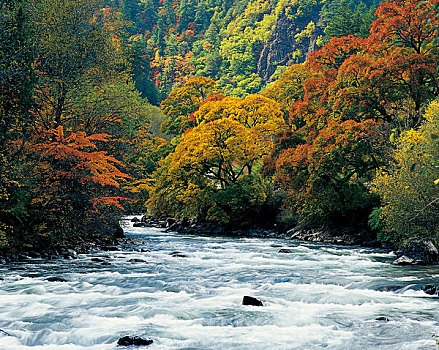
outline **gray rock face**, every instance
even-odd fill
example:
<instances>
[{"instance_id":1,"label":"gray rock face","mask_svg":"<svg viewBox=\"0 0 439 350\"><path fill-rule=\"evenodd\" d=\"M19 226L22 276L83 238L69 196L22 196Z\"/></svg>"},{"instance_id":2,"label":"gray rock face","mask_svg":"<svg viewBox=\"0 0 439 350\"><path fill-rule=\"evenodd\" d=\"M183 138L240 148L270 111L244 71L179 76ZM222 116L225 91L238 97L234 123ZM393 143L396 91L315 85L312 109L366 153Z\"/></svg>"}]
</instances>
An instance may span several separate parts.
<instances>
[{"instance_id":1,"label":"gray rock face","mask_svg":"<svg viewBox=\"0 0 439 350\"><path fill-rule=\"evenodd\" d=\"M421 262L417 260L410 258L404 255L393 261L392 265L399 265L401 266L406 265L420 265Z\"/></svg>"},{"instance_id":2,"label":"gray rock face","mask_svg":"<svg viewBox=\"0 0 439 350\"><path fill-rule=\"evenodd\" d=\"M272 75L275 71L277 66L289 66L295 63L300 63L304 62L310 53L315 50L318 36L323 34L322 30L316 26L316 32L309 38L305 38L300 42L296 41L295 36L304 30L310 21L317 23L319 19L319 11L317 8L307 16L297 19L293 21L289 19L285 13L285 8L292 5L287 3L275 22L271 38L263 47L260 54L257 65L257 73L265 82L269 82ZM303 54L299 57L295 57L295 53L298 49Z\"/></svg>"},{"instance_id":3,"label":"gray rock face","mask_svg":"<svg viewBox=\"0 0 439 350\"><path fill-rule=\"evenodd\" d=\"M439 263L439 251L435 243L432 239L418 238L411 238L404 242L401 248L397 253L398 259L393 263L397 265L401 265L401 263L396 263L401 259L402 262L408 262L402 264L426 265L431 264L435 264ZM408 259L413 260L410 264ZM406 257L403 259L401 258Z\"/></svg>"}]
</instances>

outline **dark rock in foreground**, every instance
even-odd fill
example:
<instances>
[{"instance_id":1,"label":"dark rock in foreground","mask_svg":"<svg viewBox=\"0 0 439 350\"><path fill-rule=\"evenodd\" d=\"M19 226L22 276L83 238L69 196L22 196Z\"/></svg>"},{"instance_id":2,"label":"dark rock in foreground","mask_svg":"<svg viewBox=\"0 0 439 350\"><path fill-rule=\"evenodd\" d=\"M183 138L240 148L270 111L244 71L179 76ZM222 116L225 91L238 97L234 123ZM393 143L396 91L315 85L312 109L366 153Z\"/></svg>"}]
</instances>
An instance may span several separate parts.
<instances>
[{"instance_id":1,"label":"dark rock in foreground","mask_svg":"<svg viewBox=\"0 0 439 350\"><path fill-rule=\"evenodd\" d=\"M12 336L12 335L5 331L1 329L0 330L0 336Z\"/></svg>"},{"instance_id":2,"label":"dark rock in foreground","mask_svg":"<svg viewBox=\"0 0 439 350\"><path fill-rule=\"evenodd\" d=\"M383 316L379 316L381 317L378 317L374 320L379 321L386 322L390 321L387 317Z\"/></svg>"},{"instance_id":3,"label":"dark rock in foreground","mask_svg":"<svg viewBox=\"0 0 439 350\"><path fill-rule=\"evenodd\" d=\"M149 338L142 338L135 336L127 336L120 338L117 343L118 346L147 346L152 344L153 340Z\"/></svg>"},{"instance_id":4,"label":"dark rock in foreground","mask_svg":"<svg viewBox=\"0 0 439 350\"><path fill-rule=\"evenodd\" d=\"M45 279L48 281L51 282L68 282L67 280L61 277L49 277Z\"/></svg>"},{"instance_id":5,"label":"dark rock in foreground","mask_svg":"<svg viewBox=\"0 0 439 350\"><path fill-rule=\"evenodd\" d=\"M263 303L259 300L253 297L249 296L244 296L243 299L242 303L243 305L258 306L263 306Z\"/></svg>"},{"instance_id":6,"label":"dark rock in foreground","mask_svg":"<svg viewBox=\"0 0 439 350\"><path fill-rule=\"evenodd\" d=\"M281 249L277 252L280 253L293 253L293 252L292 250L283 248L284 249Z\"/></svg>"},{"instance_id":7,"label":"dark rock in foreground","mask_svg":"<svg viewBox=\"0 0 439 350\"><path fill-rule=\"evenodd\" d=\"M182 253L183 252L176 251L169 254L173 257L185 258L188 256Z\"/></svg>"},{"instance_id":8,"label":"dark rock in foreground","mask_svg":"<svg viewBox=\"0 0 439 350\"><path fill-rule=\"evenodd\" d=\"M424 292L429 295L439 295L439 287L438 285L434 285L428 284L424 286L423 289Z\"/></svg>"}]
</instances>

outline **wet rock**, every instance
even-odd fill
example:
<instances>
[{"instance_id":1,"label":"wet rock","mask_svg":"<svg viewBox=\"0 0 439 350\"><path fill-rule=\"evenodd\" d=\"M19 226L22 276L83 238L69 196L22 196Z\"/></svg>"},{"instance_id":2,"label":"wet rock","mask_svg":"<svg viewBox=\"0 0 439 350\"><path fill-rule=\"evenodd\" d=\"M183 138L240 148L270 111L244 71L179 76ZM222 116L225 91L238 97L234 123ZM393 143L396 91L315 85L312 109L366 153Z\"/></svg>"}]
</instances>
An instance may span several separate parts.
<instances>
[{"instance_id":1,"label":"wet rock","mask_svg":"<svg viewBox=\"0 0 439 350\"><path fill-rule=\"evenodd\" d=\"M417 260L411 258L406 256L407 255L403 255L391 263L394 265L404 266L407 265L421 265L422 263L421 261Z\"/></svg>"},{"instance_id":2,"label":"wet rock","mask_svg":"<svg viewBox=\"0 0 439 350\"><path fill-rule=\"evenodd\" d=\"M183 252L176 251L169 254L173 257L185 258L188 256L182 253Z\"/></svg>"},{"instance_id":3,"label":"wet rock","mask_svg":"<svg viewBox=\"0 0 439 350\"><path fill-rule=\"evenodd\" d=\"M243 305L258 306L263 306L263 303L259 300L253 297L249 296L244 296L243 299L242 303Z\"/></svg>"},{"instance_id":4,"label":"wet rock","mask_svg":"<svg viewBox=\"0 0 439 350\"><path fill-rule=\"evenodd\" d=\"M106 262L104 259L95 257L90 259L92 260L90 261L101 263Z\"/></svg>"},{"instance_id":5,"label":"wet rock","mask_svg":"<svg viewBox=\"0 0 439 350\"><path fill-rule=\"evenodd\" d=\"M401 290L404 287L402 286L394 285L390 285L388 286L384 286L377 288L377 291L386 292L393 292Z\"/></svg>"},{"instance_id":6,"label":"wet rock","mask_svg":"<svg viewBox=\"0 0 439 350\"><path fill-rule=\"evenodd\" d=\"M142 222L135 222L133 225L133 227L146 227L146 224Z\"/></svg>"},{"instance_id":7,"label":"wet rock","mask_svg":"<svg viewBox=\"0 0 439 350\"><path fill-rule=\"evenodd\" d=\"M134 222L138 222L141 220L139 218L135 217L131 219L131 222L136 223Z\"/></svg>"},{"instance_id":8,"label":"wet rock","mask_svg":"<svg viewBox=\"0 0 439 350\"><path fill-rule=\"evenodd\" d=\"M173 225L176 224L176 220L173 218L168 218L166 221L166 227L169 228Z\"/></svg>"},{"instance_id":9,"label":"wet rock","mask_svg":"<svg viewBox=\"0 0 439 350\"><path fill-rule=\"evenodd\" d=\"M396 252L398 259L404 257L404 256L413 260L415 262L409 265L420 265L435 264L439 263L439 251L433 239L412 238L405 241L402 245L399 251Z\"/></svg>"},{"instance_id":10,"label":"wet rock","mask_svg":"<svg viewBox=\"0 0 439 350\"><path fill-rule=\"evenodd\" d=\"M105 261L100 264L103 266L108 266L113 265L109 262Z\"/></svg>"},{"instance_id":11,"label":"wet rock","mask_svg":"<svg viewBox=\"0 0 439 350\"><path fill-rule=\"evenodd\" d=\"M12 335L5 331L1 329L0 330L0 336L12 336Z\"/></svg>"},{"instance_id":12,"label":"wet rock","mask_svg":"<svg viewBox=\"0 0 439 350\"><path fill-rule=\"evenodd\" d=\"M377 321L386 322L390 321L389 318L388 318L384 316L380 316L375 319Z\"/></svg>"},{"instance_id":13,"label":"wet rock","mask_svg":"<svg viewBox=\"0 0 439 350\"><path fill-rule=\"evenodd\" d=\"M152 344L153 340L149 338L143 338L136 336L127 336L120 338L117 343L118 346L147 346Z\"/></svg>"},{"instance_id":14,"label":"wet rock","mask_svg":"<svg viewBox=\"0 0 439 350\"><path fill-rule=\"evenodd\" d=\"M75 250L71 249L67 249L63 251L62 254L65 260L66 259L77 259L77 254Z\"/></svg>"},{"instance_id":15,"label":"wet rock","mask_svg":"<svg viewBox=\"0 0 439 350\"><path fill-rule=\"evenodd\" d=\"M134 263L138 262L136 263L142 263L146 262L145 260L137 258L131 258L133 259L129 259L128 262Z\"/></svg>"},{"instance_id":16,"label":"wet rock","mask_svg":"<svg viewBox=\"0 0 439 350\"><path fill-rule=\"evenodd\" d=\"M139 250L139 252L141 252L145 253L150 252L150 250L142 248L142 249Z\"/></svg>"},{"instance_id":17,"label":"wet rock","mask_svg":"<svg viewBox=\"0 0 439 350\"><path fill-rule=\"evenodd\" d=\"M438 285L434 285L428 284L422 288L425 293L429 295L438 295L439 293L439 287Z\"/></svg>"},{"instance_id":18,"label":"wet rock","mask_svg":"<svg viewBox=\"0 0 439 350\"><path fill-rule=\"evenodd\" d=\"M67 282L69 281L61 277L49 277L45 279L48 281L51 282Z\"/></svg>"},{"instance_id":19,"label":"wet rock","mask_svg":"<svg viewBox=\"0 0 439 350\"><path fill-rule=\"evenodd\" d=\"M292 250L283 248L284 249L281 249L277 252L280 253L293 253L293 252Z\"/></svg>"},{"instance_id":20,"label":"wet rock","mask_svg":"<svg viewBox=\"0 0 439 350\"><path fill-rule=\"evenodd\" d=\"M116 246L103 246L101 249L104 251L119 251L120 249Z\"/></svg>"}]
</instances>

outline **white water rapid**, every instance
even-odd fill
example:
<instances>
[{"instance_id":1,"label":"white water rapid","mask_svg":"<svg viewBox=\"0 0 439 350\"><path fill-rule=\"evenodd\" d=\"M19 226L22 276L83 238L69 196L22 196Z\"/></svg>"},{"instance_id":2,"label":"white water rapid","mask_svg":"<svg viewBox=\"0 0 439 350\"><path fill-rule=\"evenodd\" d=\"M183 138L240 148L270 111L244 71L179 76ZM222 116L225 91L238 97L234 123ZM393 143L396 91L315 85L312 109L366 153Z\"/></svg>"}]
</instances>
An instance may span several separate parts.
<instances>
[{"instance_id":1,"label":"white water rapid","mask_svg":"<svg viewBox=\"0 0 439 350\"><path fill-rule=\"evenodd\" d=\"M144 349L208 350L355 349L438 349L433 334L439 334L439 298L409 287L414 284L438 283L439 267L397 267L390 264L394 256L386 252L374 249L356 248L273 239L190 236L162 232L156 229L134 228L127 220L126 235L142 239L142 243L124 246L120 251L102 252L80 256L75 260L31 260L0 265L0 329L11 335L0 332L0 350L29 349L117 349L117 340L126 334L152 338L155 342ZM260 299L265 306L259 307L241 305L245 294ZM399 286L396 291L377 291L381 286ZM48 282L47 277L62 277L68 282ZM290 254L277 253L282 248L292 249ZM172 253L177 251L186 257L173 257ZM375 320L382 316L389 320Z\"/></svg>"}]
</instances>

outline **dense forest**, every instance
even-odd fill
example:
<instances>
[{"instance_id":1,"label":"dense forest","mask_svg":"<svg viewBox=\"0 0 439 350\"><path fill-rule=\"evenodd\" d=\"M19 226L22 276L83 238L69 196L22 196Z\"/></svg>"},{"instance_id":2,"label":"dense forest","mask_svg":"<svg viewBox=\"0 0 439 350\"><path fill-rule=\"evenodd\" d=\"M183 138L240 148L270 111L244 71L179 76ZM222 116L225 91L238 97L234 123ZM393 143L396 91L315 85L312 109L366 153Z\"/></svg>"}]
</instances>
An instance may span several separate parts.
<instances>
[{"instance_id":1,"label":"dense forest","mask_svg":"<svg viewBox=\"0 0 439 350\"><path fill-rule=\"evenodd\" d=\"M44 249L50 246L75 244L118 232L117 218L128 211L148 211L151 215L203 220L227 227L246 228L267 223L286 226L307 225L370 230L382 240L399 244L411 237L439 237L439 105L436 100L439 93L438 1L394 0L386 2L264 0L119 0L8 0L0 2L0 249Z\"/></svg>"}]
</instances>

